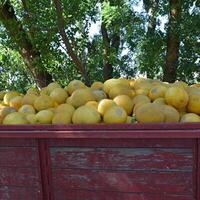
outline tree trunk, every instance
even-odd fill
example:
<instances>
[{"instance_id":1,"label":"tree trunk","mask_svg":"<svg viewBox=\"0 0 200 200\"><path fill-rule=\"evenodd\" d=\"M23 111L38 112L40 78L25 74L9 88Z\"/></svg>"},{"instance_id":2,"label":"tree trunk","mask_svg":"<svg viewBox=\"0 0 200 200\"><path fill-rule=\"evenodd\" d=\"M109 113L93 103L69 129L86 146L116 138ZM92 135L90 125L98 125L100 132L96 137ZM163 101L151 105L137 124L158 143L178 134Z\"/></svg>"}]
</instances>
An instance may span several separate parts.
<instances>
[{"instance_id":1,"label":"tree trunk","mask_svg":"<svg viewBox=\"0 0 200 200\"><path fill-rule=\"evenodd\" d=\"M176 74L178 66L179 50L180 45L179 30L180 25L181 5L181 0L169 0L170 13L169 14L169 23L167 33L167 45L166 60L165 65L163 71L163 81L166 81L171 83L175 81L176 79Z\"/></svg>"},{"instance_id":2,"label":"tree trunk","mask_svg":"<svg viewBox=\"0 0 200 200\"><path fill-rule=\"evenodd\" d=\"M106 29L106 25L103 20L102 18L101 31L101 32L103 40L103 62L104 64L103 69L103 73L104 81L105 81L113 77L113 65L110 60L111 52L115 54L116 58L117 57L120 44L120 28L115 29L115 31L114 32L109 34L108 31L107 27ZM114 1L109 0L111 6L114 6L118 3ZM114 24L111 25L114 26ZM103 0L102 2L104 2Z\"/></svg>"},{"instance_id":3,"label":"tree trunk","mask_svg":"<svg viewBox=\"0 0 200 200\"><path fill-rule=\"evenodd\" d=\"M104 22L102 22L101 27L101 31L103 39L103 47L104 45L103 54L103 60L104 64L103 69L103 75L104 81L108 80L108 79L112 78L113 69L112 65L109 60L111 48L110 45L110 41L107 30L106 26Z\"/></svg>"},{"instance_id":4,"label":"tree trunk","mask_svg":"<svg viewBox=\"0 0 200 200\"><path fill-rule=\"evenodd\" d=\"M158 10L158 8L159 0L143 0L144 6L148 16L147 29L147 31L146 36L148 40L148 43L150 46L155 39L156 22L157 22L156 14ZM149 71L148 69L147 71L147 76L148 78L152 78L154 77L155 59L154 54L150 62L148 62Z\"/></svg>"},{"instance_id":5,"label":"tree trunk","mask_svg":"<svg viewBox=\"0 0 200 200\"><path fill-rule=\"evenodd\" d=\"M73 49L73 47L70 41L65 32L65 24L62 12L62 8L60 0L54 0L54 3L56 11L57 18L58 28L64 44L66 48L67 52L71 58L73 62L74 63L77 70L78 71L81 73L85 80L86 85L90 86L90 79L87 72L86 67L81 61L76 54Z\"/></svg>"},{"instance_id":6,"label":"tree trunk","mask_svg":"<svg viewBox=\"0 0 200 200\"><path fill-rule=\"evenodd\" d=\"M23 28L22 25L15 15L14 10L9 1L8 0L3 4L0 3L0 20L5 27L11 38L18 46L19 48L19 52L21 55L29 71L34 79L36 83L39 87L45 87L46 85L52 81L52 77L45 69L40 66L39 66L41 62L40 55L39 51L36 50L32 44L32 43L28 35Z\"/></svg>"}]
</instances>

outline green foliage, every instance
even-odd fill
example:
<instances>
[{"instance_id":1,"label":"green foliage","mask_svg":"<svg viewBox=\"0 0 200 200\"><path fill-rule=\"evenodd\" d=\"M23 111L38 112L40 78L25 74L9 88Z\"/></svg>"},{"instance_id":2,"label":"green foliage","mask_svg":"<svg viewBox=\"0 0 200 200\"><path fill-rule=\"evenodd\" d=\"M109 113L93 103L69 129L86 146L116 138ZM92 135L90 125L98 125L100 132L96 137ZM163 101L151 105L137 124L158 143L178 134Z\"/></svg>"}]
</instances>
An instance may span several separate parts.
<instances>
[{"instance_id":1,"label":"green foliage","mask_svg":"<svg viewBox=\"0 0 200 200\"><path fill-rule=\"evenodd\" d=\"M79 0L62 0L63 13L65 21L65 31L70 40L74 51L85 65L92 81L96 80L103 81L103 42L100 28L101 22L105 23L110 39L110 44L114 43L113 39L117 34L120 39L119 45L112 45L109 57L109 61L113 67L113 76L116 77L122 76L127 77L132 77L139 73L146 74L151 78L162 78L162 69L165 63L166 47L167 49L166 38L167 22L163 25L162 20L167 18L169 9L167 0L160 0L155 16L157 20L154 34L150 35L147 34L148 15L143 6L143 10L135 10L135 7L142 1L136 0L121 0L117 1L109 0L102 1L90 0L83 1ZM64 85L74 79L79 79L83 80L83 78L75 68L74 64L67 53L58 30L56 14L53 2L48 0L39 1L31 0L26 1L26 8L21 1L10 0L18 19L22 24L27 33L34 47L40 54L40 58L37 63L37 68L45 68L53 77L53 79ZM200 6L197 1L184 1L181 19L181 29L179 33L181 41L178 72L177 79L184 80L190 83L199 81L200 73L200 66L199 37L200 33L199 29L200 25ZM18 52L19 48L10 38L5 28L0 23L0 85L1 89L14 89L22 91L34 84L31 75ZM91 34L91 25L96 23L99 24L99 29L96 34Z\"/></svg>"}]
</instances>

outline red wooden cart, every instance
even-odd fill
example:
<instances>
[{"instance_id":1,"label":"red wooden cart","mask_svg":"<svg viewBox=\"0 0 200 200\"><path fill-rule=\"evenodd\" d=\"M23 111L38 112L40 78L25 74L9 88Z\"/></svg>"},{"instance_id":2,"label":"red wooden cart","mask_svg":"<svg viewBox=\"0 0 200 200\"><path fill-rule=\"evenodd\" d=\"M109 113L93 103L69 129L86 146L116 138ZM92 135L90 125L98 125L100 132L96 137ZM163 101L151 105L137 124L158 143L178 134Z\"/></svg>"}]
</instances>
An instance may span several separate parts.
<instances>
[{"instance_id":1,"label":"red wooden cart","mask_svg":"<svg viewBox=\"0 0 200 200\"><path fill-rule=\"evenodd\" d=\"M132 125L127 124L121 125L86 125L55 126L51 125L43 126L0 126L0 200L200 200L200 123L192 124L148 124L142 125L138 124Z\"/></svg>"}]
</instances>

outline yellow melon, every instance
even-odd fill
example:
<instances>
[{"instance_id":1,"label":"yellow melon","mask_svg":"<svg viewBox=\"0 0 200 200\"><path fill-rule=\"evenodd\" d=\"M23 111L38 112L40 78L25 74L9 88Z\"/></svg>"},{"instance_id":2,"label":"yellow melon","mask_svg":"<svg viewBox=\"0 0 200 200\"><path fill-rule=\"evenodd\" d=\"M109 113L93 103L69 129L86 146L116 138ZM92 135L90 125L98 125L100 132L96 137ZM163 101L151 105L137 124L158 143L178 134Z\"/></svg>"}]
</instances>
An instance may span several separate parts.
<instances>
[{"instance_id":1,"label":"yellow melon","mask_svg":"<svg viewBox=\"0 0 200 200\"><path fill-rule=\"evenodd\" d=\"M145 95L138 95L134 97L133 100L133 105L134 105L138 103L144 102L145 103L149 103L152 101L149 99L150 98Z\"/></svg>"},{"instance_id":2,"label":"yellow melon","mask_svg":"<svg viewBox=\"0 0 200 200\"><path fill-rule=\"evenodd\" d=\"M36 114L27 114L26 116L26 120L27 120L29 124L37 124L37 121Z\"/></svg>"},{"instance_id":3,"label":"yellow melon","mask_svg":"<svg viewBox=\"0 0 200 200\"><path fill-rule=\"evenodd\" d=\"M125 81L122 79L109 79L105 81L104 84L103 89L106 94L109 94L110 89L118 85L121 85L129 87L129 81Z\"/></svg>"},{"instance_id":4,"label":"yellow melon","mask_svg":"<svg viewBox=\"0 0 200 200\"><path fill-rule=\"evenodd\" d=\"M144 95L148 96L149 92L150 89L146 88L140 88L135 90L136 95Z\"/></svg>"},{"instance_id":5,"label":"yellow melon","mask_svg":"<svg viewBox=\"0 0 200 200\"><path fill-rule=\"evenodd\" d=\"M135 104L133 110L133 116L134 116L137 109L142 105L146 104L148 102L142 101L140 102Z\"/></svg>"},{"instance_id":6,"label":"yellow melon","mask_svg":"<svg viewBox=\"0 0 200 200\"><path fill-rule=\"evenodd\" d=\"M95 89L95 91L93 88L92 93L95 99L95 101L99 101L103 99L107 98L107 97L106 93L102 90L97 89L99 90Z\"/></svg>"},{"instance_id":7,"label":"yellow melon","mask_svg":"<svg viewBox=\"0 0 200 200\"><path fill-rule=\"evenodd\" d=\"M133 96L133 91L129 86L123 85L117 85L113 86L111 89L110 87L109 94L110 99L114 99L116 96L121 95L126 95L132 98Z\"/></svg>"},{"instance_id":8,"label":"yellow melon","mask_svg":"<svg viewBox=\"0 0 200 200\"><path fill-rule=\"evenodd\" d=\"M12 107L6 106L2 106L0 109L0 119L1 123L3 120L7 115L11 113L16 112L16 109Z\"/></svg>"},{"instance_id":9,"label":"yellow melon","mask_svg":"<svg viewBox=\"0 0 200 200\"><path fill-rule=\"evenodd\" d=\"M77 108L74 113L72 119L73 123L76 124L95 124L100 122L101 121L101 117L99 113L94 109L88 106L82 106L78 108Z\"/></svg>"},{"instance_id":10,"label":"yellow melon","mask_svg":"<svg viewBox=\"0 0 200 200\"><path fill-rule=\"evenodd\" d=\"M139 78L135 80L134 85L134 89L135 89L138 90L136 89L145 88L143 87L150 89L151 87L151 80L149 79L143 78Z\"/></svg>"},{"instance_id":11,"label":"yellow melon","mask_svg":"<svg viewBox=\"0 0 200 200\"><path fill-rule=\"evenodd\" d=\"M17 96L13 98L12 98L9 103L9 106L15 108L17 111L22 105L22 101L23 97L21 96Z\"/></svg>"},{"instance_id":12,"label":"yellow melon","mask_svg":"<svg viewBox=\"0 0 200 200\"><path fill-rule=\"evenodd\" d=\"M66 103L64 104L60 104L55 110L56 113L63 112L64 113L68 113L72 115L74 113L75 109L72 105Z\"/></svg>"},{"instance_id":13,"label":"yellow melon","mask_svg":"<svg viewBox=\"0 0 200 200\"><path fill-rule=\"evenodd\" d=\"M4 96L3 100L6 105L9 105L10 100L15 97L17 96L21 96L19 95L21 94L15 91L9 91L11 92L7 92Z\"/></svg>"},{"instance_id":14,"label":"yellow melon","mask_svg":"<svg viewBox=\"0 0 200 200\"><path fill-rule=\"evenodd\" d=\"M181 108L186 107L188 103L189 99L189 97L186 91L183 89L179 87L172 87L168 88L165 94L165 99L166 103L172 106L173 106L178 109Z\"/></svg>"},{"instance_id":15,"label":"yellow melon","mask_svg":"<svg viewBox=\"0 0 200 200\"><path fill-rule=\"evenodd\" d=\"M31 105L23 105L19 108L18 112L26 114L35 114L36 112L33 106Z\"/></svg>"},{"instance_id":16,"label":"yellow melon","mask_svg":"<svg viewBox=\"0 0 200 200\"><path fill-rule=\"evenodd\" d=\"M53 90L57 88L61 88L61 87L57 82L53 82L49 84L48 83L47 90L48 94L50 94Z\"/></svg>"},{"instance_id":17,"label":"yellow melon","mask_svg":"<svg viewBox=\"0 0 200 200\"><path fill-rule=\"evenodd\" d=\"M108 99L104 99L100 101L98 105L98 111L101 115L105 115L104 114L110 107L118 105L112 100Z\"/></svg>"},{"instance_id":18,"label":"yellow melon","mask_svg":"<svg viewBox=\"0 0 200 200\"><path fill-rule=\"evenodd\" d=\"M59 113L55 113L52 120L52 124L71 124L72 119L72 115L70 113L64 112L57 112Z\"/></svg>"},{"instance_id":19,"label":"yellow melon","mask_svg":"<svg viewBox=\"0 0 200 200\"><path fill-rule=\"evenodd\" d=\"M113 100L117 105L122 107L126 111L127 115L131 115L133 110L133 101L129 96L125 95L118 95L120 96L116 96Z\"/></svg>"},{"instance_id":20,"label":"yellow melon","mask_svg":"<svg viewBox=\"0 0 200 200\"><path fill-rule=\"evenodd\" d=\"M109 124L116 123L125 123L127 120L127 116L126 112L122 107L118 106L113 106L111 107L105 112L103 116L103 120L104 122Z\"/></svg>"},{"instance_id":21,"label":"yellow melon","mask_svg":"<svg viewBox=\"0 0 200 200\"><path fill-rule=\"evenodd\" d=\"M98 110L98 102L94 101L90 101L85 104L85 105L90 107L96 110L97 112Z\"/></svg>"},{"instance_id":22,"label":"yellow melon","mask_svg":"<svg viewBox=\"0 0 200 200\"><path fill-rule=\"evenodd\" d=\"M179 112L173 107L168 105L161 105L162 111L164 113L165 117L164 122L179 122L180 116Z\"/></svg>"},{"instance_id":23,"label":"yellow melon","mask_svg":"<svg viewBox=\"0 0 200 200\"><path fill-rule=\"evenodd\" d=\"M39 97L37 95L30 93L28 94L27 94L23 97L22 101L22 105L32 105L33 107L35 100Z\"/></svg>"},{"instance_id":24,"label":"yellow melon","mask_svg":"<svg viewBox=\"0 0 200 200\"><path fill-rule=\"evenodd\" d=\"M200 88L200 84L195 84L191 85L191 87L195 87Z\"/></svg>"},{"instance_id":25,"label":"yellow melon","mask_svg":"<svg viewBox=\"0 0 200 200\"><path fill-rule=\"evenodd\" d=\"M65 88L70 95L72 95L72 94L75 90L80 89L86 88L86 85L84 83L79 80L74 80L70 82L66 88Z\"/></svg>"},{"instance_id":26,"label":"yellow melon","mask_svg":"<svg viewBox=\"0 0 200 200\"><path fill-rule=\"evenodd\" d=\"M165 102L165 98L158 98L154 100L153 103L157 103L163 105L167 104Z\"/></svg>"},{"instance_id":27,"label":"yellow melon","mask_svg":"<svg viewBox=\"0 0 200 200\"><path fill-rule=\"evenodd\" d=\"M187 83L186 83L182 81L177 81L172 84L174 88L175 87L179 87L184 89L184 88L188 87Z\"/></svg>"},{"instance_id":28,"label":"yellow melon","mask_svg":"<svg viewBox=\"0 0 200 200\"><path fill-rule=\"evenodd\" d=\"M133 89L134 89L135 79L131 79L130 81L129 79L129 86Z\"/></svg>"},{"instance_id":29,"label":"yellow melon","mask_svg":"<svg viewBox=\"0 0 200 200\"><path fill-rule=\"evenodd\" d=\"M200 94L196 93L194 93L190 95L189 98L189 102L187 108L188 112L194 113L200 115Z\"/></svg>"},{"instance_id":30,"label":"yellow melon","mask_svg":"<svg viewBox=\"0 0 200 200\"><path fill-rule=\"evenodd\" d=\"M55 88L50 94L50 96L53 100L59 104L61 104L65 102L68 97L68 95L66 91L62 88Z\"/></svg>"},{"instance_id":31,"label":"yellow melon","mask_svg":"<svg viewBox=\"0 0 200 200\"><path fill-rule=\"evenodd\" d=\"M38 124L51 124L52 122L53 116L53 112L49 110L43 110L39 111L36 115L36 119Z\"/></svg>"},{"instance_id":32,"label":"yellow melon","mask_svg":"<svg viewBox=\"0 0 200 200\"><path fill-rule=\"evenodd\" d=\"M91 88L96 90L97 88L97 90L102 89L103 89L104 84L101 82L94 82L91 86Z\"/></svg>"},{"instance_id":33,"label":"yellow melon","mask_svg":"<svg viewBox=\"0 0 200 200\"><path fill-rule=\"evenodd\" d=\"M34 102L34 108L38 111L44 110L49 108L54 107L54 102L52 98L46 95L42 95L38 97L37 98Z\"/></svg>"},{"instance_id":34,"label":"yellow melon","mask_svg":"<svg viewBox=\"0 0 200 200\"><path fill-rule=\"evenodd\" d=\"M87 88L85 89L78 89L73 92L70 98L70 104L76 108L80 107L80 106L84 105L89 101L94 101L95 99L94 95L93 94L91 89Z\"/></svg>"},{"instance_id":35,"label":"yellow melon","mask_svg":"<svg viewBox=\"0 0 200 200\"><path fill-rule=\"evenodd\" d=\"M154 101L155 99L165 97L165 94L167 90L167 88L161 85L155 85L157 86L153 86L149 92L149 94L148 95L151 100Z\"/></svg>"},{"instance_id":36,"label":"yellow melon","mask_svg":"<svg viewBox=\"0 0 200 200\"><path fill-rule=\"evenodd\" d=\"M148 123L155 122L153 123L160 122L164 122L165 118L165 117L164 113L163 113L160 105L151 103L147 103L142 105L136 110L135 114L137 121L143 123Z\"/></svg>"},{"instance_id":37,"label":"yellow melon","mask_svg":"<svg viewBox=\"0 0 200 200\"><path fill-rule=\"evenodd\" d=\"M17 124L15 125L20 124L28 124L28 122L25 115L22 113L16 112L14 112L9 114L4 118L3 123L5 125L13 125Z\"/></svg>"},{"instance_id":38,"label":"yellow melon","mask_svg":"<svg viewBox=\"0 0 200 200\"><path fill-rule=\"evenodd\" d=\"M48 88L46 87L42 87L44 88L41 88L40 92L39 90L40 95L48 95L49 93L48 92Z\"/></svg>"},{"instance_id":39,"label":"yellow melon","mask_svg":"<svg viewBox=\"0 0 200 200\"><path fill-rule=\"evenodd\" d=\"M26 93L29 94L34 94L38 96L39 94L39 90L35 88L29 88Z\"/></svg>"},{"instance_id":40,"label":"yellow melon","mask_svg":"<svg viewBox=\"0 0 200 200\"><path fill-rule=\"evenodd\" d=\"M187 113L185 114L181 117L180 123L181 122L200 122L200 116L194 113Z\"/></svg>"}]
</instances>

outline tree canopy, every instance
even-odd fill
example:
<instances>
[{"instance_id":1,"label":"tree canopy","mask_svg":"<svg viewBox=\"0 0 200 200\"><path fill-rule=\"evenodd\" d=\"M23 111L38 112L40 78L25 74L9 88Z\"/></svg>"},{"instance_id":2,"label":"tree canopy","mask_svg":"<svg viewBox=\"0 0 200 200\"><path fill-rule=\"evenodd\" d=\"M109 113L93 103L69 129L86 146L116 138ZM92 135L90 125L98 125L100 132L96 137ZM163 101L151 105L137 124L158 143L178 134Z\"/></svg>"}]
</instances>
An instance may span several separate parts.
<instances>
[{"instance_id":1,"label":"tree canopy","mask_svg":"<svg viewBox=\"0 0 200 200\"><path fill-rule=\"evenodd\" d=\"M71 1L67 0L45 0L41 1L29 0L0 0L0 85L1 89L14 89L23 90L32 85L36 85L42 87L54 80L63 85L74 79L81 79L88 85L93 81L102 81L114 77L134 77L139 74L143 74L150 78L158 78L170 82L177 80L182 80L189 83L198 82L200 78L200 5L199 1L191 0L186 1L174 0L145 0L141 1L137 0L88 0L84 1L78 0Z\"/></svg>"}]
</instances>

